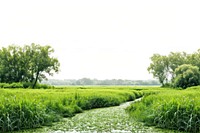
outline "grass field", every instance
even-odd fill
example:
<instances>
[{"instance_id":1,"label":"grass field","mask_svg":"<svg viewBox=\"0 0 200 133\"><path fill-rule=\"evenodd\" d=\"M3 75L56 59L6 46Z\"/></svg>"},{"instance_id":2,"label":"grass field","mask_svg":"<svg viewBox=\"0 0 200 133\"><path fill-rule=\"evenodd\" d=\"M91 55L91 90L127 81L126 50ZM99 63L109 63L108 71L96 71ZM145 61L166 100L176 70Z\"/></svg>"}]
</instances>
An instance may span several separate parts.
<instances>
[{"instance_id":1,"label":"grass field","mask_svg":"<svg viewBox=\"0 0 200 133\"><path fill-rule=\"evenodd\" d=\"M139 102L135 104L133 104L126 109L132 117L133 118L146 124L152 126L158 126L156 127L171 129L180 131L193 132L199 132L200 130L200 87L192 87L185 90L164 89L162 90L158 93L145 97Z\"/></svg>"},{"instance_id":2,"label":"grass field","mask_svg":"<svg viewBox=\"0 0 200 133\"><path fill-rule=\"evenodd\" d=\"M0 131L4 132L7 131L20 130L39 127L43 125L51 125L52 122L60 121L60 118L73 116L74 114L82 112L84 110L103 107L114 106L118 105L123 102L133 100L139 97L143 96L143 92L132 89L129 87L69 87L65 88L45 89L0 89Z\"/></svg>"},{"instance_id":3,"label":"grass field","mask_svg":"<svg viewBox=\"0 0 200 133\"><path fill-rule=\"evenodd\" d=\"M144 122L146 125L153 126L175 130L191 132L199 132L200 124L200 87L195 87L189 88L185 90L176 90L167 88L151 87L138 87L116 86L93 86L89 87L63 87L51 89L0 89L0 132L12 131L16 131L35 128L43 126L51 126L53 122L57 122L66 117L70 117L89 109L113 106L119 105L124 102L133 100L140 97L143 97L141 101L133 104L126 109L131 119L136 120L140 122Z\"/></svg>"}]
</instances>

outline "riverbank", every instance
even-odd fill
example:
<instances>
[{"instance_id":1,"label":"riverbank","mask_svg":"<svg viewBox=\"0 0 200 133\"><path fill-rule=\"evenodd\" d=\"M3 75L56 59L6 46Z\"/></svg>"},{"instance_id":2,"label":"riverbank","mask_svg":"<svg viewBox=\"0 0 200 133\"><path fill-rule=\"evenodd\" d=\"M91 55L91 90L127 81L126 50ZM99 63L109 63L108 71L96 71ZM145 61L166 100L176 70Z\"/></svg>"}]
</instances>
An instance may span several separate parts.
<instances>
[{"instance_id":1,"label":"riverbank","mask_svg":"<svg viewBox=\"0 0 200 133\"><path fill-rule=\"evenodd\" d=\"M34 133L42 132L45 133L92 133L90 132L95 133L99 132L110 133L110 132L117 133L129 133L138 132L143 133L150 132L155 133L168 132L163 130L152 127L145 126L141 123L137 122L129 117L129 115L125 112L125 108L127 108L132 103L139 101L141 99L137 99L134 101L124 103L119 106L118 106L103 108L88 110L78 114L73 117L69 118L65 118L61 121L56 123L54 123L54 125L50 127L45 127L41 129L32 130L29 132Z\"/></svg>"}]
</instances>

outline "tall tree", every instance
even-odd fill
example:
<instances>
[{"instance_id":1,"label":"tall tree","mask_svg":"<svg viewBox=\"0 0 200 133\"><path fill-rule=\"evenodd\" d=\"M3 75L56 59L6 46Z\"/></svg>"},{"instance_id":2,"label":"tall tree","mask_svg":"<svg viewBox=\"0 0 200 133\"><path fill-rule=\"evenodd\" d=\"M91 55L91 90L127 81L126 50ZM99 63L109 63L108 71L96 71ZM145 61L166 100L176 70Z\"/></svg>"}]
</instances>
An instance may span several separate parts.
<instances>
[{"instance_id":1,"label":"tall tree","mask_svg":"<svg viewBox=\"0 0 200 133\"><path fill-rule=\"evenodd\" d=\"M53 57L52 54L54 53L54 49L50 46L49 45L43 46L36 44L32 43L34 44L28 45L23 46L25 47L21 47L14 45L7 46L9 47L0 49L0 82L5 82L9 83L16 82L30 82L32 83L32 87L34 88L38 80L40 81L44 79L46 79L46 74L51 75L53 75L53 72L58 72L60 64L59 63L58 59Z\"/></svg>"},{"instance_id":2,"label":"tall tree","mask_svg":"<svg viewBox=\"0 0 200 133\"><path fill-rule=\"evenodd\" d=\"M159 81L162 85L163 87L165 83L168 83L169 68L169 64L167 56L163 56L159 54L155 54L151 57L151 61L152 61L150 65L147 70L148 70L150 74L151 72L156 79L157 77Z\"/></svg>"},{"instance_id":3,"label":"tall tree","mask_svg":"<svg viewBox=\"0 0 200 133\"><path fill-rule=\"evenodd\" d=\"M52 57L52 52L53 54L54 50L51 46L47 45L48 46L41 46L33 43L31 46L32 53L31 58L30 64L31 76L31 80L33 83L32 87L34 88L38 80L42 81L40 80L46 79L46 75L45 74L51 75L51 76L53 75L53 71L56 72L58 72L60 64L57 58Z\"/></svg>"},{"instance_id":4,"label":"tall tree","mask_svg":"<svg viewBox=\"0 0 200 133\"><path fill-rule=\"evenodd\" d=\"M20 82L22 79L21 71L21 67L19 63L19 60L21 60L20 54L21 48L19 46L13 45L11 45L7 48L2 48L0 51L0 62L1 66L0 73L1 77L0 81L3 82Z\"/></svg>"},{"instance_id":5,"label":"tall tree","mask_svg":"<svg viewBox=\"0 0 200 133\"><path fill-rule=\"evenodd\" d=\"M200 49L198 49L197 52L195 52L189 55L188 58L188 64L192 64L194 66L198 66L200 70Z\"/></svg>"},{"instance_id":6,"label":"tall tree","mask_svg":"<svg viewBox=\"0 0 200 133\"><path fill-rule=\"evenodd\" d=\"M188 55L184 52L180 53L182 52L172 52L168 55L169 67L169 72L171 76L172 81L173 80L175 75L175 69L184 64L187 64L188 63L187 60Z\"/></svg>"},{"instance_id":7,"label":"tall tree","mask_svg":"<svg viewBox=\"0 0 200 133\"><path fill-rule=\"evenodd\" d=\"M9 74L9 68L8 64L9 62L10 54L7 49L3 47L0 51L0 82L8 82Z\"/></svg>"}]
</instances>

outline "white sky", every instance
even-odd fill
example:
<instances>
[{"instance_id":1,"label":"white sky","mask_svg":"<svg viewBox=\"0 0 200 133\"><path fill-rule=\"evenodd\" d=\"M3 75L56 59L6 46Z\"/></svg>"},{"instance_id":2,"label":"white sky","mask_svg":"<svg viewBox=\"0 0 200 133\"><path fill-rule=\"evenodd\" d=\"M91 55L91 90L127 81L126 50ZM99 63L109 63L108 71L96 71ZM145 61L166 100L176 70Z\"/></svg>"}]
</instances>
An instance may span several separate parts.
<instances>
[{"instance_id":1,"label":"white sky","mask_svg":"<svg viewBox=\"0 0 200 133\"><path fill-rule=\"evenodd\" d=\"M7 46L11 44L21 45L35 43L43 45L51 45L55 50L55 55L59 60L61 64L61 72L52 78L67 79L78 79L84 77L102 79L152 79L152 75L148 73L147 68L150 63L150 58L154 53L167 54L171 51L185 51L190 53L196 51L200 46L200 0L194 0L191 1L181 0L98 0L12 0L0 0L0 46Z\"/></svg>"}]
</instances>

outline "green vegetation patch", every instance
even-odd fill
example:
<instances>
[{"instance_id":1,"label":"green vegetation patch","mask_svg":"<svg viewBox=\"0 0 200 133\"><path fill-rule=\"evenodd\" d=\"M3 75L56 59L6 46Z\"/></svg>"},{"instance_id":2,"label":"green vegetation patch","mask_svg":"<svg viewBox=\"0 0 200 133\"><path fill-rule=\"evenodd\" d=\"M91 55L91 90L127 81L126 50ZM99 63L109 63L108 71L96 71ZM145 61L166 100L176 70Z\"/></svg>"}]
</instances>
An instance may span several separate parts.
<instances>
[{"instance_id":1,"label":"green vegetation patch","mask_svg":"<svg viewBox=\"0 0 200 133\"><path fill-rule=\"evenodd\" d=\"M199 132L200 130L200 96L199 98L200 93L197 88L198 87L195 87L184 90L179 90L165 89L159 93L152 95L147 96L143 98L140 102L133 104L126 109L132 117L140 121L144 122L148 125L153 125L158 127L177 130L181 131L194 132Z\"/></svg>"},{"instance_id":2,"label":"green vegetation patch","mask_svg":"<svg viewBox=\"0 0 200 133\"><path fill-rule=\"evenodd\" d=\"M128 88L118 87L120 88L112 87L69 87L70 88L38 89L0 89L0 131L2 132L26 129L40 127L44 125L51 125L52 123L60 120L60 118L73 116L77 113L83 112L83 110L102 107L115 106L120 104L126 101L134 100L136 98L141 97L145 93L126 87Z\"/></svg>"},{"instance_id":3,"label":"green vegetation patch","mask_svg":"<svg viewBox=\"0 0 200 133\"><path fill-rule=\"evenodd\" d=\"M143 132L154 132L159 133L157 132L162 132L163 130L161 131L152 127L148 127L143 125L143 124L131 119L124 109L128 106L135 101L130 101L132 102L127 102L119 106L104 108L88 110L83 113L78 114L75 116L71 118L66 118L61 121L56 123L52 126L50 127L46 127L39 129L29 130L29 132L34 133L38 132L47 133L60 132L58 133L75 132L81 132L94 133L98 132L109 133L114 132L112 133L118 132L116 133L126 132L124 133Z\"/></svg>"}]
</instances>

